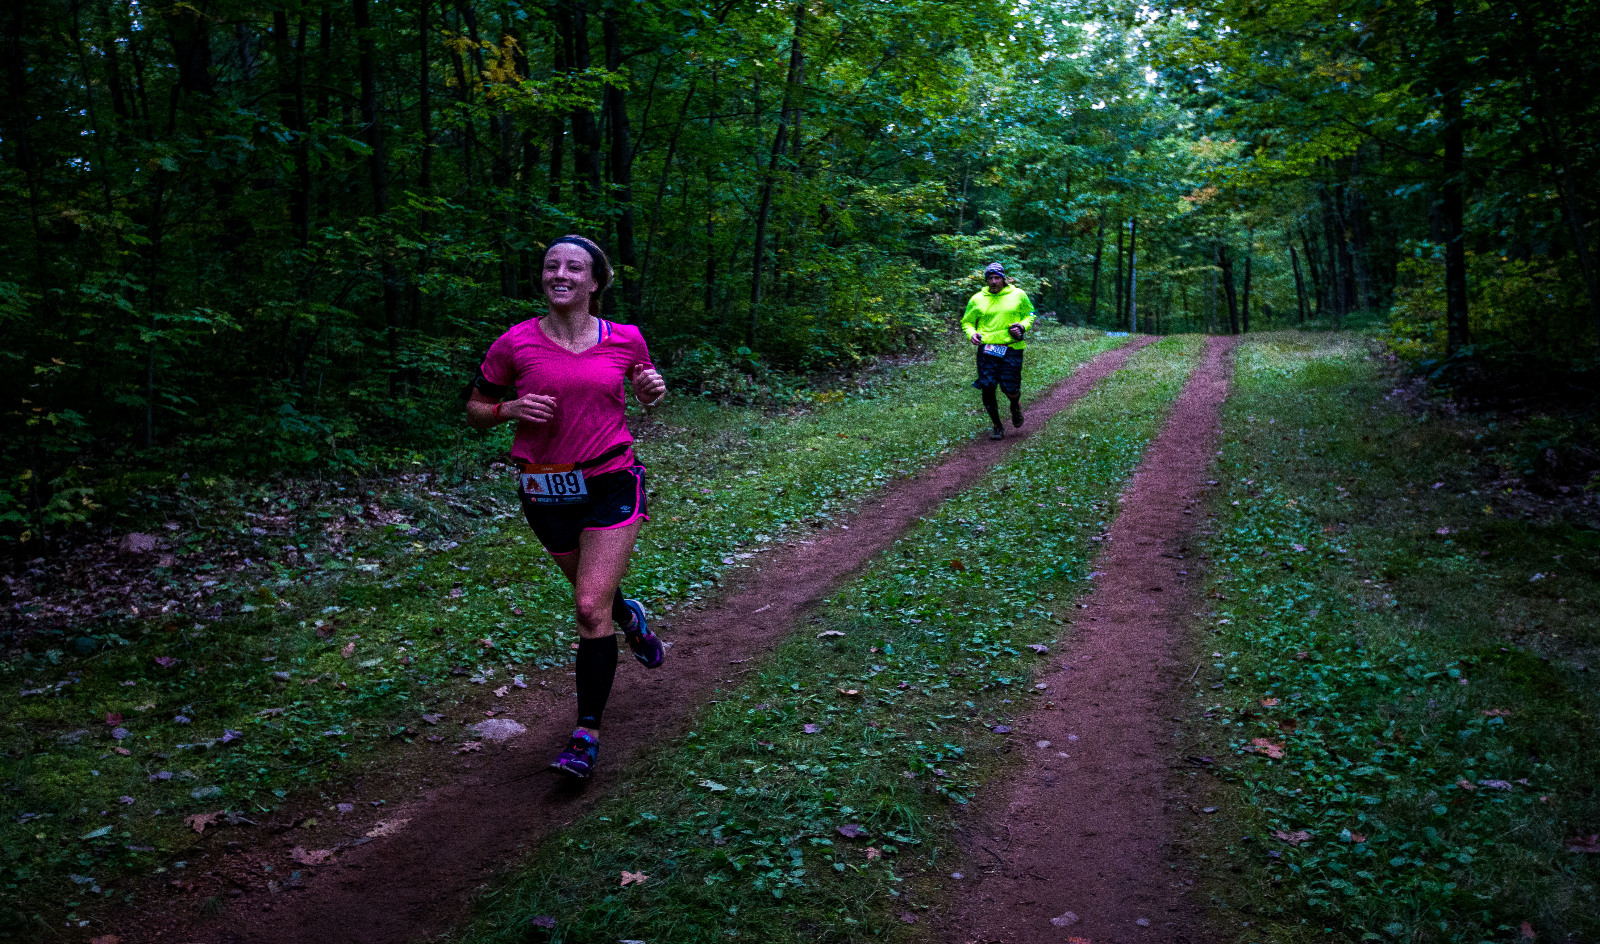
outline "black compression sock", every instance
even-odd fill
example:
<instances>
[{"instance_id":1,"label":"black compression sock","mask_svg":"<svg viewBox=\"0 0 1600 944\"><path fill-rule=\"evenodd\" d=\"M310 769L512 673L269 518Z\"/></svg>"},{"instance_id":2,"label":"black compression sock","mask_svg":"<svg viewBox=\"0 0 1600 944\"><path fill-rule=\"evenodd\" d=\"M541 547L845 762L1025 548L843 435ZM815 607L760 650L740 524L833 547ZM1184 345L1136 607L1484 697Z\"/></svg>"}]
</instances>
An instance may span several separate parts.
<instances>
[{"instance_id":1,"label":"black compression sock","mask_svg":"<svg viewBox=\"0 0 1600 944\"><path fill-rule=\"evenodd\" d=\"M576 659L576 683L578 706L578 726L598 728L612 687L618 661L618 648L615 636L609 635L599 638L580 637Z\"/></svg>"},{"instance_id":2,"label":"black compression sock","mask_svg":"<svg viewBox=\"0 0 1600 944\"><path fill-rule=\"evenodd\" d=\"M635 618L632 610L625 605L624 597L619 587L615 592L611 606L611 614L614 622L625 631L632 626Z\"/></svg>"},{"instance_id":3,"label":"black compression sock","mask_svg":"<svg viewBox=\"0 0 1600 944\"><path fill-rule=\"evenodd\" d=\"M998 404L995 386L982 387L982 396L983 404L995 428L1001 428L1002 424L998 409Z\"/></svg>"}]
</instances>

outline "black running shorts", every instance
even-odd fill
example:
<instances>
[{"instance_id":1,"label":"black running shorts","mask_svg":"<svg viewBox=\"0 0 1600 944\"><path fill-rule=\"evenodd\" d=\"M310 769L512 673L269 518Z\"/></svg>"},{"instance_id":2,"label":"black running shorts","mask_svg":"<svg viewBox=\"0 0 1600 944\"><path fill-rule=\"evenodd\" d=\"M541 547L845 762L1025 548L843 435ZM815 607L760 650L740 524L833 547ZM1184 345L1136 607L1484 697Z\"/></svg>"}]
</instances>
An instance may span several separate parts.
<instances>
[{"instance_id":1,"label":"black running shorts","mask_svg":"<svg viewBox=\"0 0 1600 944\"><path fill-rule=\"evenodd\" d=\"M526 519L541 543L550 554L560 556L576 552L579 548L579 534L584 531L616 529L648 519L644 467L636 465L630 468L586 477L589 501L578 504L539 504L522 495L522 506Z\"/></svg>"},{"instance_id":2,"label":"black running shorts","mask_svg":"<svg viewBox=\"0 0 1600 944\"><path fill-rule=\"evenodd\" d=\"M972 386L981 389L998 385L1006 394L1015 396L1020 392L1024 350L1008 347L1006 355L1002 357L989 354L979 347L976 354L977 362L977 378Z\"/></svg>"}]
</instances>

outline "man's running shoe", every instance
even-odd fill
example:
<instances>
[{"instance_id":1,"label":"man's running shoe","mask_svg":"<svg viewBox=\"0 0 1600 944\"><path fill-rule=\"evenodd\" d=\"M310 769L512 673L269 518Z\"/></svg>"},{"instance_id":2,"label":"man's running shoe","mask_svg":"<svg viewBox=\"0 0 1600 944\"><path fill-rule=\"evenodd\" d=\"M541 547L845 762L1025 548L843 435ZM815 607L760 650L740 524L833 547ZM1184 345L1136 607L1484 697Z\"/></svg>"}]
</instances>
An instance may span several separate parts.
<instances>
[{"instance_id":1,"label":"man's running shoe","mask_svg":"<svg viewBox=\"0 0 1600 944\"><path fill-rule=\"evenodd\" d=\"M656 635L649 630L644 609L638 601L631 599L624 599L624 605L633 612L633 624L624 630L626 640L635 657L644 667L652 669L660 666L664 660L665 647Z\"/></svg>"},{"instance_id":2,"label":"man's running shoe","mask_svg":"<svg viewBox=\"0 0 1600 944\"><path fill-rule=\"evenodd\" d=\"M598 749L598 742L593 736L575 731L568 745L550 766L551 769L576 779L588 779L597 761Z\"/></svg>"},{"instance_id":3,"label":"man's running shoe","mask_svg":"<svg viewBox=\"0 0 1600 944\"><path fill-rule=\"evenodd\" d=\"M1021 428L1024 422L1024 415L1017 401L1012 401L1010 408L1010 415L1014 428Z\"/></svg>"},{"instance_id":4,"label":"man's running shoe","mask_svg":"<svg viewBox=\"0 0 1600 944\"><path fill-rule=\"evenodd\" d=\"M993 427L989 434L989 439L994 440L1000 440L1004 438L1004 433L1002 427Z\"/></svg>"}]
</instances>

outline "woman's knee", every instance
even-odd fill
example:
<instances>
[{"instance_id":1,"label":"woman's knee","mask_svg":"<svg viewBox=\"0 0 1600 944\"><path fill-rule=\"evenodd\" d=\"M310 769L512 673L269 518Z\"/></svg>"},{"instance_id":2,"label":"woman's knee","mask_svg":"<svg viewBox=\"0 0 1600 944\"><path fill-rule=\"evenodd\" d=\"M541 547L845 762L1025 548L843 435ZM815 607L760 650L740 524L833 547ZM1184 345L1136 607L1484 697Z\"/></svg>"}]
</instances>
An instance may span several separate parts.
<instances>
[{"instance_id":1,"label":"woman's knee","mask_svg":"<svg viewBox=\"0 0 1600 944\"><path fill-rule=\"evenodd\" d=\"M578 627L581 635L592 638L610 634L615 631L612 624L610 595L603 596L584 594L577 599L575 608Z\"/></svg>"}]
</instances>

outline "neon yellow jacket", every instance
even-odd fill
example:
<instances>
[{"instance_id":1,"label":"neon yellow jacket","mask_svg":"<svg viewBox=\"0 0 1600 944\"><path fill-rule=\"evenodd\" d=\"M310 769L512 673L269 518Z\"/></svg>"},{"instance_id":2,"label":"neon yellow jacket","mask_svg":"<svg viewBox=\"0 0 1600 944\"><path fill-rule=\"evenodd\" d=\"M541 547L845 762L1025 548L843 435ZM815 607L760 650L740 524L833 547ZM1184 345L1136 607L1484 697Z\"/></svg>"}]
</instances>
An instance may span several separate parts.
<instances>
[{"instance_id":1,"label":"neon yellow jacket","mask_svg":"<svg viewBox=\"0 0 1600 944\"><path fill-rule=\"evenodd\" d=\"M967 305L960 325L969 336L975 330L980 333L985 344L1005 344L1019 350L1027 348L1025 340L1013 340L1009 333L1009 326L1020 321L1025 331L1031 328L1035 318L1033 305L1025 292L1009 284L998 293L992 293L986 288L973 295Z\"/></svg>"}]
</instances>

